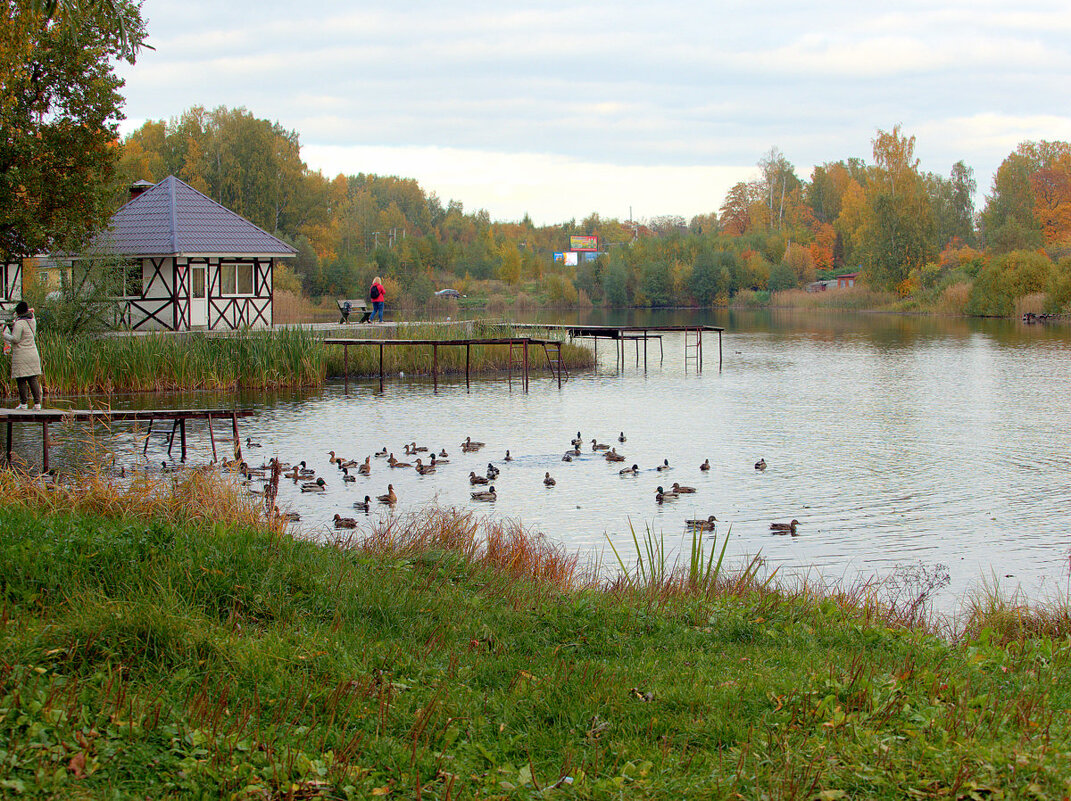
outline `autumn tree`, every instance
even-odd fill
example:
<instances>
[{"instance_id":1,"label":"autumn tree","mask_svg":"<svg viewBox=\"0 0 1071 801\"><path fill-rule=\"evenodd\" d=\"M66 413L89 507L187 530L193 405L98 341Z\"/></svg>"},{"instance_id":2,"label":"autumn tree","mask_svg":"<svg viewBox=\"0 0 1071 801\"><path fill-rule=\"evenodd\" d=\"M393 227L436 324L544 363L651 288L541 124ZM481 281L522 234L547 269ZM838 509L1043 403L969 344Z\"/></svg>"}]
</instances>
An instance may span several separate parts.
<instances>
[{"instance_id":1,"label":"autumn tree","mask_svg":"<svg viewBox=\"0 0 1071 801\"><path fill-rule=\"evenodd\" d=\"M114 143L121 114L120 80L113 72L115 59L125 56L132 62L144 39L144 29L137 6L125 2L112 4L7 3L0 15L0 244L0 257L9 261L62 247L77 248L107 221L115 191L116 152Z\"/></svg>"},{"instance_id":2,"label":"autumn tree","mask_svg":"<svg viewBox=\"0 0 1071 801\"><path fill-rule=\"evenodd\" d=\"M918 170L918 161L914 154L915 138L903 135L898 124L889 132L879 130L873 144L875 164L867 184L867 207L857 244L864 259L865 270L871 283L880 288L893 289L907 278L912 268L920 267L935 256L938 250L933 243L933 212L923 179Z\"/></svg>"}]
</instances>

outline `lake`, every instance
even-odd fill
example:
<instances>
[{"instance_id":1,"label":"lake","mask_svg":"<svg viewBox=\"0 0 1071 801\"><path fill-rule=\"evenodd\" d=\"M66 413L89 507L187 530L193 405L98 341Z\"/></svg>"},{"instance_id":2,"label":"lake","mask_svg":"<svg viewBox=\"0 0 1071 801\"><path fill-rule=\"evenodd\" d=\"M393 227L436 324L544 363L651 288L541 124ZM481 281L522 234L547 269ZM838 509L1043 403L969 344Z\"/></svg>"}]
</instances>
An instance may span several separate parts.
<instances>
[{"instance_id":1,"label":"lake","mask_svg":"<svg viewBox=\"0 0 1071 801\"><path fill-rule=\"evenodd\" d=\"M381 393L377 381L351 383L348 396L339 380L315 391L270 393L236 399L258 410L241 428L265 446L245 452L251 465L275 455L292 462L304 459L328 481L327 493L307 496L285 481L279 503L303 514L302 531L322 537L335 513L353 515L352 501L396 487L401 515L434 503L478 509L480 514L514 519L606 563L608 539L631 553L629 526L661 532L674 547L683 540L685 518L716 515L730 535L728 554L735 561L760 552L770 568L846 582L909 568L947 566L950 582L937 600L942 609L954 612L965 593L989 580L1039 599L1067 593L1069 544L1064 515L1071 506L1071 368L1071 329L1061 326L868 314L674 311L541 316L544 322L711 324L725 326L724 363L718 368L716 336L706 339L704 371L685 365L682 335L665 334L661 361L657 342L649 343L646 372L630 344L623 369L610 345L601 342L597 369L573 374L560 390L548 373L535 371L527 395L503 376L474 380L468 392L463 380L440 380L437 393L424 378L391 377ZM450 463L427 477L374 460L372 476L346 485L328 461L328 450L359 460L385 446L406 462L402 446L412 441L450 454ZM112 398L113 406L234 404L236 398L200 395ZM501 468L494 505L470 502L469 471L483 473L489 461ZM676 482L698 490L671 503L656 504L655 488ZM191 462L209 460L208 439L191 422ZM591 451L590 439L617 447L628 461L614 465ZM128 464L141 455L129 436L116 436L111 444ZM771 536L770 522L799 519L798 537ZM560 459L578 430L585 442L583 456L567 464ZM19 437L16 447L28 459L37 459L36 439ZM468 436L488 444L476 454L463 454L458 446ZM148 455L157 464L164 447L155 437ZM619 468L636 463L639 475L622 477ZM383 506L364 518L369 523L390 512ZM543 487L546 471L556 479L556 487ZM761 457L769 466L763 473L753 467ZM708 473L697 468L707 458L713 467ZM672 470L655 471L667 459Z\"/></svg>"}]
</instances>

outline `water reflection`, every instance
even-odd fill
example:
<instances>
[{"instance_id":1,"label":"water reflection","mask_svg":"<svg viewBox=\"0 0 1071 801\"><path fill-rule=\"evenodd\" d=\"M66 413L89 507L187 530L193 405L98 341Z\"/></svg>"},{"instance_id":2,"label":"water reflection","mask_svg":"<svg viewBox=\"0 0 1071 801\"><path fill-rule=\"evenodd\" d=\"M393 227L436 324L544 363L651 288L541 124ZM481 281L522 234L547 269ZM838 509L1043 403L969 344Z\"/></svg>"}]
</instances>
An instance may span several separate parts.
<instances>
[{"instance_id":1,"label":"water reflection","mask_svg":"<svg viewBox=\"0 0 1071 801\"><path fill-rule=\"evenodd\" d=\"M952 582L941 601L949 609L966 589L991 576L1036 595L1065 588L1068 548L1062 513L1071 505L1068 455L1071 437L1066 403L1071 336L1066 328L985 321L856 314L819 315L782 311L675 312L592 312L583 323L703 322L727 327L723 370L709 357L703 373L685 369L681 335L665 335L665 360L650 357L646 373L630 357L621 370L608 347L595 371L574 374L560 391L549 375L535 375L527 395L501 377L478 380L467 393L463 380L440 380L437 393L428 379L393 377L379 393L378 382L357 382L346 396L340 382L312 391L225 395L208 393L111 398L116 407L253 405L258 411L241 429L265 444L246 456L257 463L275 454L289 461L305 460L327 478L329 492L313 498L287 484L280 503L302 513L309 535L323 533L334 514L353 515L352 502L396 486L401 514L433 502L471 507L467 475L493 461L501 468L498 502L478 513L515 518L589 553L602 552L608 536L621 548L631 549L630 525L665 532L668 542L684 536L683 520L715 514L731 528L730 555L761 554L785 571L816 571L831 579L885 573L904 563L948 564ZM345 485L328 462L328 449L359 460L385 446L397 454L412 440L450 453L451 464L426 477L373 460L373 476ZM576 431L620 447L627 463L607 463L586 445L582 456L567 464L560 459ZM696 486L698 493L660 506L654 502L654 488L674 482ZM138 460L142 442L118 433L110 443L128 461ZM191 423L191 461L210 459L208 437ZM770 521L800 519L799 537L770 537ZM36 433L19 435L15 445L24 459L38 459ZM467 435L489 444L477 454L462 454L457 446ZM159 461L166 446L154 437L146 459ZM621 477L619 468L638 463L639 475ZM71 436L56 447L75 459ZM541 316L543 321L568 322L570 315ZM665 458L674 468L665 474L654 469ZM542 485L546 471L558 480L555 488ZM764 473L752 467L761 456L770 464ZM702 473L697 467L709 457L713 470ZM502 463L507 447L516 460Z\"/></svg>"}]
</instances>

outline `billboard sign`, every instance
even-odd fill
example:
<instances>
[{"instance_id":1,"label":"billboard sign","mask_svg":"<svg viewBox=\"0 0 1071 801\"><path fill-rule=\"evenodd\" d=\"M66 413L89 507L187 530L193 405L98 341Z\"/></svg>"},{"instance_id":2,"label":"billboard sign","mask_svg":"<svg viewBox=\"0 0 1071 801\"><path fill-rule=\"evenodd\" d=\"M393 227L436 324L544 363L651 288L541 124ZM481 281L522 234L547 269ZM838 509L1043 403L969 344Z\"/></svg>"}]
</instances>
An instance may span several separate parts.
<instances>
[{"instance_id":1,"label":"billboard sign","mask_svg":"<svg viewBox=\"0 0 1071 801\"><path fill-rule=\"evenodd\" d=\"M565 254L562 252L553 252L553 262L560 262L564 263L565 258Z\"/></svg>"},{"instance_id":2,"label":"billboard sign","mask_svg":"<svg viewBox=\"0 0 1071 801\"><path fill-rule=\"evenodd\" d=\"M564 264L567 266L578 266L578 253L570 251L564 253Z\"/></svg>"},{"instance_id":3,"label":"billboard sign","mask_svg":"<svg viewBox=\"0 0 1071 801\"><path fill-rule=\"evenodd\" d=\"M598 251L598 236L578 236L574 235L570 237L570 249L576 251Z\"/></svg>"}]
</instances>

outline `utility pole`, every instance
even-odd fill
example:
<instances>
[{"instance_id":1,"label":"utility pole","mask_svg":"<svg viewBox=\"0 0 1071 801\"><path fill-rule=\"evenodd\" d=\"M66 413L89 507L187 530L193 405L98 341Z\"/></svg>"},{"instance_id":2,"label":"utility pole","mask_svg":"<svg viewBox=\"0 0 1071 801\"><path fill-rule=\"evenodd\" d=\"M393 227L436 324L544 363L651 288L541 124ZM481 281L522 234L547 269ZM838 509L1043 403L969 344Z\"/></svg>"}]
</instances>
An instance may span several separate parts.
<instances>
[{"instance_id":1,"label":"utility pole","mask_svg":"<svg viewBox=\"0 0 1071 801\"><path fill-rule=\"evenodd\" d=\"M374 249L378 249L378 237L380 233L381 232L375 231L373 232L374 238Z\"/></svg>"}]
</instances>

